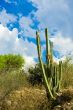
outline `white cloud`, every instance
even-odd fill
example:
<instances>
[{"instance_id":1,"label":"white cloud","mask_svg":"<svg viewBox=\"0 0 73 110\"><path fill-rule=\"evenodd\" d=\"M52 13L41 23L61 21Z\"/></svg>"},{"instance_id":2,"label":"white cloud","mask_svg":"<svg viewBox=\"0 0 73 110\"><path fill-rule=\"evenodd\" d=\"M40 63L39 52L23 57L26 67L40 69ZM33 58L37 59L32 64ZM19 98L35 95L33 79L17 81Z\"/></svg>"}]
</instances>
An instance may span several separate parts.
<instances>
[{"instance_id":1,"label":"white cloud","mask_svg":"<svg viewBox=\"0 0 73 110\"><path fill-rule=\"evenodd\" d=\"M68 0L40 0L42 1L38 0L27 0L33 4L31 5L34 5L37 9L37 11L35 12L32 12L31 14L33 13L34 17L34 19L37 19L40 23L38 27L40 28L38 29L41 29L47 27L51 30L55 28L61 31L62 34L67 37L68 36L72 37L73 33L72 30L73 26L72 28L73 21L72 20L73 16L71 11L70 8L70 4L66 1Z\"/></svg>"},{"instance_id":2,"label":"white cloud","mask_svg":"<svg viewBox=\"0 0 73 110\"><path fill-rule=\"evenodd\" d=\"M59 59L54 56L53 59L55 63L59 64L59 60L60 61L64 62L66 60L66 56L63 56L63 57Z\"/></svg>"},{"instance_id":3,"label":"white cloud","mask_svg":"<svg viewBox=\"0 0 73 110\"><path fill-rule=\"evenodd\" d=\"M23 57L25 58L25 64L23 68L27 73L29 68L29 67L33 67L34 68L36 63L32 57L28 57L27 56Z\"/></svg>"},{"instance_id":4,"label":"white cloud","mask_svg":"<svg viewBox=\"0 0 73 110\"><path fill-rule=\"evenodd\" d=\"M55 0L57 1L53 0L41 0L43 1L37 0L29 0L27 1L31 1L33 5L35 5L36 8L37 6L37 10L34 14L38 19L40 22L40 24L43 24L43 26L50 25L48 24L51 17L53 21L55 18L52 17L56 17L58 21L59 18L60 20L60 14L64 15L63 14L63 13L66 14L68 13L69 9L68 5L65 0Z\"/></svg>"},{"instance_id":5,"label":"white cloud","mask_svg":"<svg viewBox=\"0 0 73 110\"><path fill-rule=\"evenodd\" d=\"M26 56L26 55L32 57L32 58L36 58L37 56L36 45L34 43L30 42L28 42L27 38L25 41L21 39L17 39L19 40L17 41L14 49L14 52L18 53L18 52L23 55Z\"/></svg>"},{"instance_id":6,"label":"white cloud","mask_svg":"<svg viewBox=\"0 0 73 110\"><path fill-rule=\"evenodd\" d=\"M60 30L62 33L64 30L68 31L66 30L71 30L70 27L70 23L68 22L69 20L69 16L70 18L69 13L69 7L66 1L64 0L55 0L57 1L53 0L41 0L43 1L37 0L29 0L27 1L32 3L32 5L34 5L37 9L37 11L34 11L34 9L31 13L30 12L28 17L26 17L24 16L20 18L19 23L20 27L22 30L20 34L23 34L24 36L33 37L34 39L35 35L35 29L34 29L30 26L33 26L35 24L34 20L36 20L40 22L38 26L39 30L44 29L46 27L48 27L50 30L56 28ZM41 37L43 41L44 39L44 34L42 34L42 36ZM33 15L33 18L31 18L31 15ZM42 33L43 33L43 31L41 32Z\"/></svg>"},{"instance_id":7,"label":"white cloud","mask_svg":"<svg viewBox=\"0 0 73 110\"><path fill-rule=\"evenodd\" d=\"M37 57L36 45L32 42L30 42L26 39L25 41L21 39L18 39L18 30L15 28L11 31L10 32L8 28L3 26L3 25L0 24L0 54L13 53L21 54L21 55L30 57L35 58Z\"/></svg>"},{"instance_id":8,"label":"white cloud","mask_svg":"<svg viewBox=\"0 0 73 110\"><path fill-rule=\"evenodd\" d=\"M47 12L48 10L51 10L52 8L58 9L59 8L59 10L62 10L65 11L65 10L68 10L68 5L67 5L65 0L57 0L55 1L55 0L42 0L41 3L40 0L28 0L29 2L32 2L32 4L38 8L38 12L40 10L42 11L45 10ZM42 10L42 9L44 9ZM63 5L63 6L62 5ZM46 7L45 6L46 6ZM62 6L62 7L61 6Z\"/></svg>"},{"instance_id":9,"label":"white cloud","mask_svg":"<svg viewBox=\"0 0 73 110\"><path fill-rule=\"evenodd\" d=\"M34 38L35 36L36 31L30 27L33 25L33 22L31 18L29 17L24 17L24 16L20 18L19 23L20 27L22 30L22 34L24 34L24 36L30 37Z\"/></svg>"},{"instance_id":10,"label":"white cloud","mask_svg":"<svg viewBox=\"0 0 73 110\"><path fill-rule=\"evenodd\" d=\"M70 37L66 38L64 38L62 34L59 32L59 34L58 32L56 36L53 36L55 37L50 39L52 42L53 40L54 45L54 49L59 52L61 56L73 55L73 42L71 38Z\"/></svg>"},{"instance_id":11,"label":"white cloud","mask_svg":"<svg viewBox=\"0 0 73 110\"><path fill-rule=\"evenodd\" d=\"M10 3L11 3L10 0L5 0L5 2Z\"/></svg>"},{"instance_id":12,"label":"white cloud","mask_svg":"<svg viewBox=\"0 0 73 110\"><path fill-rule=\"evenodd\" d=\"M12 23L17 21L17 17L15 15L7 13L5 9L3 9L0 13L0 23L4 25L5 27L8 23Z\"/></svg>"},{"instance_id":13,"label":"white cloud","mask_svg":"<svg viewBox=\"0 0 73 110\"><path fill-rule=\"evenodd\" d=\"M16 1L6 0L5 1L5 2L10 3L15 3L13 4L17 5L17 2Z\"/></svg>"},{"instance_id":14,"label":"white cloud","mask_svg":"<svg viewBox=\"0 0 73 110\"><path fill-rule=\"evenodd\" d=\"M0 54L8 53L9 52L13 52L14 46L16 42L16 39L18 35L18 30L15 28L11 31L10 32L8 28L3 26L3 25L0 24Z\"/></svg>"}]
</instances>

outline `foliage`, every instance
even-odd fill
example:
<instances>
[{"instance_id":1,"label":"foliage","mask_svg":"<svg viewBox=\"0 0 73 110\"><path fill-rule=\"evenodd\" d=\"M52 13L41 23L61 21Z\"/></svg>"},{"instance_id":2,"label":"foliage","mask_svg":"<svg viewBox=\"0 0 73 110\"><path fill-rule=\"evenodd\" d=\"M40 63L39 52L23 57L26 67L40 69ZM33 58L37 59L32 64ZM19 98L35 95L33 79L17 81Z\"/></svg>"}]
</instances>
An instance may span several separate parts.
<instances>
[{"instance_id":1,"label":"foliage","mask_svg":"<svg viewBox=\"0 0 73 110\"><path fill-rule=\"evenodd\" d=\"M29 73L28 81L33 85L38 85L43 84L42 72L41 68L39 64L35 64L37 65L33 68L34 67L30 68L29 69L28 71Z\"/></svg>"},{"instance_id":2,"label":"foliage","mask_svg":"<svg viewBox=\"0 0 73 110\"><path fill-rule=\"evenodd\" d=\"M5 72L9 71L16 70L20 69L23 65L24 64L24 60L22 56L18 55L9 54L5 55L0 55L0 72Z\"/></svg>"}]
</instances>

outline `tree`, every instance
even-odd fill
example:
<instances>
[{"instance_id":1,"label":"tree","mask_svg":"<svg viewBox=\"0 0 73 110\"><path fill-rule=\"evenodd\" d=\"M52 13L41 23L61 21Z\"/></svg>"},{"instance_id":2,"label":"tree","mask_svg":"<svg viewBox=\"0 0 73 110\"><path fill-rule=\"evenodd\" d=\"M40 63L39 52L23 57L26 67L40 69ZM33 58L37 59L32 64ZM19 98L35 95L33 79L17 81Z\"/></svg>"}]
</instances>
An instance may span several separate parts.
<instances>
[{"instance_id":1,"label":"tree","mask_svg":"<svg viewBox=\"0 0 73 110\"><path fill-rule=\"evenodd\" d=\"M4 72L9 71L18 70L23 66L24 62L24 58L22 56L13 54L8 54L4 55L0 55L0 71L6 71Z\"/></svg>"}]
</instances>

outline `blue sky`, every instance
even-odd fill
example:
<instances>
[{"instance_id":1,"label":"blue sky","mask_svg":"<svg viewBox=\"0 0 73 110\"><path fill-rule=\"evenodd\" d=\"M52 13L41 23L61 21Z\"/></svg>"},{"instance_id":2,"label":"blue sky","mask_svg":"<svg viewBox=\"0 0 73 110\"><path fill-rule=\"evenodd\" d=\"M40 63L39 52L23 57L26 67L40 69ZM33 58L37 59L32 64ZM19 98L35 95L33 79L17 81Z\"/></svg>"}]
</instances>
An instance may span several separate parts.
<instances>
[{"instance_id":1,"label":"blue sky","mask_svg":"<svg viewBox=\"0 0 73 110\"><path fill-rule=\"evenodd\" d=\"M49 36L51 41L52 40L54 44L54 55L55 59L59 59L68 55L73 55L73 12L72 14L73 6L73 1L71 0L0 0L0 43L1 45L0 50L0 54L14 53L18 53L23 55L32 59L37 59L36 43L35 38L35 34L36 30L39 30L40 32L41 41L42 45L42 52L44 56L45 54L45 46L44 29L47 27L49 31Z\"/></svg>"}]
</instances>

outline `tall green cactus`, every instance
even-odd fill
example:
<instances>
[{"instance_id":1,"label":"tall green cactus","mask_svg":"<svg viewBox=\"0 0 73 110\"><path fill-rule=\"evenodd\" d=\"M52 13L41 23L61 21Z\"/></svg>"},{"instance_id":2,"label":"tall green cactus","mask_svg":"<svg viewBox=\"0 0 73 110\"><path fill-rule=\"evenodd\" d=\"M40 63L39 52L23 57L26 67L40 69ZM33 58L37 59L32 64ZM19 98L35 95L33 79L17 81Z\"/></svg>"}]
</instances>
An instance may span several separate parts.
<instances>
[{"instance_id":1,"label":"tall green cactus","mask_svg":"<svg viewBox=\"0 0 73 110\"><path fill-rule=\"evenodd\" d=\"M55 99L56 93L57 92L59 91L61 82L62 72L62 63L60 60L59 65L55 64L57 65L54 65L53 60L53 44L49 39L48 35L48 31L49 30L45 29L45 33L46 43L46 66L47 70L45 70L43 61L42 60L41 48L40 39L39 32L36 32L36 41L37 45L38 57L41 67L43 76L43 79L44 81L47 94L49 96L53 99Z\"/></svg>"},{"instance_id":2,"label":"tall green cactus","mask_svg":"<svg viewBox=\"0 0 73 110\"><path fill-rule=\"evenodd\" d=\"M41 67L43 75L44 82L46 87L47 93L50 93L50 95L53 99L54 98L52 93L50 89L50 85L48 83L48 79L46 75L44 66L42 60L41 55L41 51L40 40L39 33L36 32L36 36L37 44L38 56Z\"/></svg>"}]
</instances>

